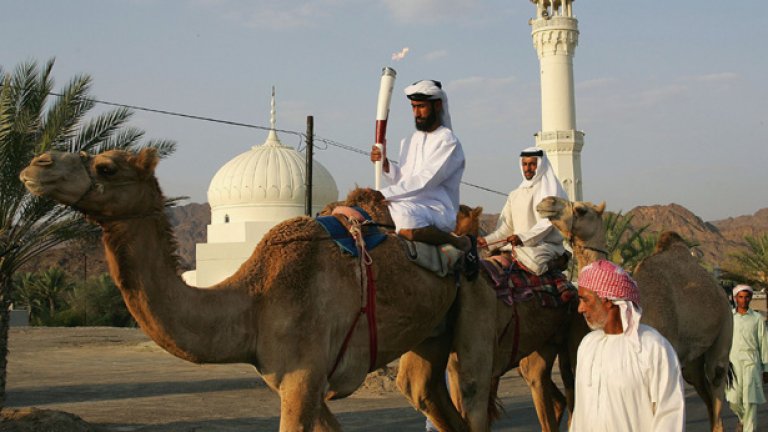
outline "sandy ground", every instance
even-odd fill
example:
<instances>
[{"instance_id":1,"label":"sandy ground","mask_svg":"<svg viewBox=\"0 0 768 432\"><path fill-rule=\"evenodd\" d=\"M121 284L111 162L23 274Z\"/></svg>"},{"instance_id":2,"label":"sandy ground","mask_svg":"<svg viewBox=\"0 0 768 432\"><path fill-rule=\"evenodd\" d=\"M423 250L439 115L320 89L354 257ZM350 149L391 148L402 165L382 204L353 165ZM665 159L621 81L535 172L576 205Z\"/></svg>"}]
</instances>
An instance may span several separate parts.
<instances>
[{"instance_id":1,"label":"sandy ground","mask_svg":"<svg viewBox=\"0 0 768 432\"><path fill-rule=\"evenodd\" d=\"M279 428L279 399L263 383L253 368L247 365L196 365L176 358L162 350L137 329L91 328L15 328L11 329L6 408L34 407L71 413L106 431L175 432L273 431ZM386 377L369 378L365 387L346 399L330 403L331 410L336 413L346 431L424 431L423 417L411 408ZM503 378L500 393L506 412L501 421L494 425L493 431L533 431L539 428L528 390L515 370ZM687 431L707 431L706 409L691 387L687 387ZM734 430L735 416L725 408L726 431ZM768 424L768 408L763 404L759 414L762 425ZM0 425L0 430L9 430Z\"/></svg>"}]
</instances>

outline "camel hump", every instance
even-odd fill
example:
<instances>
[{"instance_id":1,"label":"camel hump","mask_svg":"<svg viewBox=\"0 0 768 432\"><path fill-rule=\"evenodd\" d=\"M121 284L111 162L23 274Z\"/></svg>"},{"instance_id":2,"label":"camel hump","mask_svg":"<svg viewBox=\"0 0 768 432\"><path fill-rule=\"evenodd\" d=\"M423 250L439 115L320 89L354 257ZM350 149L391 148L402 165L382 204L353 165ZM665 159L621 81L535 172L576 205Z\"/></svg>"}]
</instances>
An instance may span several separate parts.
<instances>
[{"instance_id":1,"label":"camel hump","mask_svg":"<svg viewBox=\"0 0 768 432\"><path fill-rule=\"evenodd\" d=\"M666 231L661 233L657 242L655 246L655 253L663 252L669 250L670 247L675 244L681 244L687 247L684 239L677 233L673 231Z\"/></svg>"}]
</instances>

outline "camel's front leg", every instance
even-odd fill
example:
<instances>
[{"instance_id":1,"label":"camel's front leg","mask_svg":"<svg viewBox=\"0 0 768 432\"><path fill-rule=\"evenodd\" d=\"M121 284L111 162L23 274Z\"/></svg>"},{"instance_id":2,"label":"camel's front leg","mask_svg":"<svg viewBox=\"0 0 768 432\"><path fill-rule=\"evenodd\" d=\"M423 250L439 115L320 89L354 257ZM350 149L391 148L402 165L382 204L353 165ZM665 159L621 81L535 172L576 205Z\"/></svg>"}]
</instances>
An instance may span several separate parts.
<instances>
[{"instance_id":1,"label":"camel's front leg","mask_svg":"<svg viewBox=\"0 0 768 432\"><path fill-rule=\"evenodd\" d=\"M326 380L325 376L310 368L305 368L289 372L284 375L279 387L281 402L280 432L332 432L341 431L341 426L326 405L324 398L324 390L326 386Z\"/></svg>"},{"instance_id":2,"label":"camel's front leg","mask_svg":"<svg viewBox=\"0 0 768 432\"><path fill-rule=\"evenodd\" d=\"M519 372L528 384L540 424L543 432L557 431L564 411L566 407L566 398L553 382L551 378L552 369L557 355L558 347L552 344L548 344L519 361Z\"/></svg>"},{"instance_id":3,"label":"camel's front leg","mask_svg":"<svg viewBox=\"0 0 768 432\"><path fill-rule=\"evenodd\" d=\"M445 369L451 342L450 336L447 332L439 336L427 339L414 349L400 357L398 368L397 384L398 388L414 407L426 414L437 428L442 431L466 431L467 427L451 401L445 381Z\"/></svg>"},{"instance_id":4,"label":"camel's front leg","mask_svg":"<svg viewBox=\"0 0 768 432\"><path fill-rule=\"evenodd\" d=\"M496 324L497 302L494 290L481 277L472 282L464 281L458 292L457 301L457 316L454 326L454 335L453 350L456 355L457 365L456 370L459 392L456 401L463 416L473 431L485 431L490 429L489 411L491 400L495 400L496 389L492 387L493 365L496 347Z\"/></svg>"}]
</instances>

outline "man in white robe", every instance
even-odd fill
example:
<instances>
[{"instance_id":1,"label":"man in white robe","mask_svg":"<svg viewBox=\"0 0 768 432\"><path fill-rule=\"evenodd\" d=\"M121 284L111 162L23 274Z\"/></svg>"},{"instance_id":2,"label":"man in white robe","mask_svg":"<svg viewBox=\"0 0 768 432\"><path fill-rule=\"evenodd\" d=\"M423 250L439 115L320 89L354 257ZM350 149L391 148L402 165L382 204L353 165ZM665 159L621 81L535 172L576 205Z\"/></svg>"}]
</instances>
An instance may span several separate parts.
<instances>
[{"instance_id":1,"label":"man in white robe","mask_svg":"<svg viewBox=\"0 0 768 432\"><path fill-rule=\"evenodd\" d=\"M466 273L470 280L477 276L478 264L475 239L470 236L458 237L451 234L456 225L456 216L459 209L459 188L465 165L465 159L461 144L452 130L447 98L440 81L424 80L407 87L404 92L410 100L415 122L416 130L410 138L401 141L398 157L400 165L390 164L388 159L375 145L371 152L371 161L383 161L383 174L390 184L380 190L386 200L398 233L407 239L436 245L449 244L465 252Z\"/></svg>"},{"instance_id":2,"label":"man in white robe","mask_svg":"<svg viewBox=\"0 0 768 432\"><path fill-rule=\"evenodd\" d=\"M512 253L515 259L533 273L540 275L550 269L550 263L564 254L563 238L559 231L553 227L549 220L540 216L536 210L536 205L546 196L556 196L567 199L566 194L555 174L543 150L536 147L529 147L520 154L520 167L523 179L519 187L510 193L499 217L495 231L478 239L478 246L483 247L487 246L491 251L498 249Z\"/></svg>"},{"instance_id":3,"label":"man in white robe","mask_svg":"<svg viewBox=\"0 0 768 432\"><path fill-rule=\"evenodd\" d=\"M767 402L762 388L768 369L768 339L763 316L750 308L753 293L753 289L747 285L738 285L732 289L733 300L736 306L733 311L733 340L729 358L734 368L735 380L732 387L726 388L726 397L733 412L738 416L742 432L753 432L757 430L757 405Z\"/></svg>"},{"instance_id":4,"label":"man in white robe","mask_svg":"<svg viewBox=\"0 0 768 432\"><path fill-rule=\"evenodd\" d=\"M579 277L579 310L593 331L585 336L578 348L575 384L575 404L570 432L671 432L685 430L684 388L678 358L671 344L656 330L640 322L642 312L636 283L622 268L608 261L599 260L583 268Z\"/></svg>"}]
</instances>

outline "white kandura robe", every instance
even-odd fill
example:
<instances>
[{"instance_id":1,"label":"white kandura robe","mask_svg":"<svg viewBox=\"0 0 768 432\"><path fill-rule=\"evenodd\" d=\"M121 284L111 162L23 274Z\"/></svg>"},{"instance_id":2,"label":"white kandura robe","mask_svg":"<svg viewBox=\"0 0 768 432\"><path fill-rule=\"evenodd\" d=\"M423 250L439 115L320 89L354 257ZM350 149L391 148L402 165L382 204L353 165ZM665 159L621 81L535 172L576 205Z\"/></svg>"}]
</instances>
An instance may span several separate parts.
<instances>
[{"instance_id":1,"label":"white kandura robe","mask_svg":"<svg viewBox=\"0 0 768 432\"><path fill-rule=\"evenodd\" d=\"M545 197L549 195L556 195L556 192L545 192L540 190L541 186L539 182L526 186L521 186L510 193L499 217L496 229L484 238L490 246L491 250L498 249L499 245L491 245L492 243L503 240L515 233L523 243L522 247L513 247L507 243L500 250L514 250L515 254L520 262L533 272L539 275L547 271L547 265L551 260L564 253L563 238L559 231L553 227L549 220L540 216L534 207Z\"/></svg>"},{"instance_id":2,"label":"white kandura robe","mask_svg":"<svg viewBox=\"0 0 768 432\"><path fill-rule=\"evenodd\" d=\"M390 185L379 190L389 202L390 212L397 229L407 229L420 228L432 225L444 231L451 232L455 227L456 217L459 207L459 188L465 165L465 159L461 144L451 129L441 126L431 132L415 131L411 138L402 140L399 153L399 166L391 163L389 173L384 173L384 178L388 180Z\"/></svg>"},{"instance_id":3,"label":"white kandura robe","mask_svg":"<svg viewBox=\"0 0 768 432\"><path fill-rule=\"evenodd\" d=\"M575 405L573 419L569 431L574 432L671 432L685 430L685 418L684 390L678 358L671 344L656 330L641 323L638 329L640 352L624 334L609 335L600 330L593 331L583 338L578 349L575 388Z\"/></svg>"},{"instance_id":4,"label":"white kandura robe","mask_svg":"<svg viewBox=\"0 0 768 432\"><path fill-rule=\"evenodd\" d=\"M734 367L736 382L732 388L726 388L726 399L732 404L743 407L748 404L761 404L767 402L763 390L762 375L763 371L768 371L768 338L763 317L756 311L749 309L745 315L740 314L734 309L733 314L734 328L732 345L729 358Z\"/></svg>"}]
</instances>

